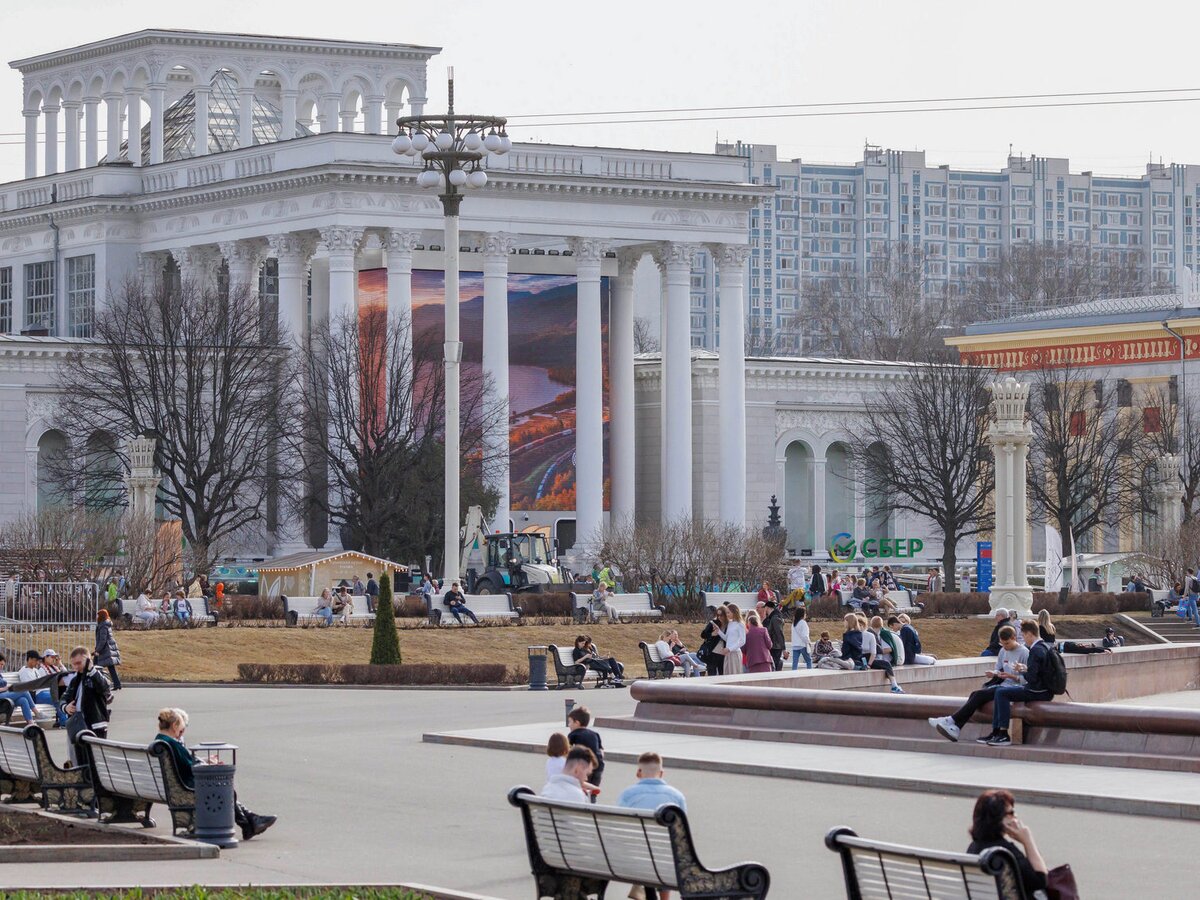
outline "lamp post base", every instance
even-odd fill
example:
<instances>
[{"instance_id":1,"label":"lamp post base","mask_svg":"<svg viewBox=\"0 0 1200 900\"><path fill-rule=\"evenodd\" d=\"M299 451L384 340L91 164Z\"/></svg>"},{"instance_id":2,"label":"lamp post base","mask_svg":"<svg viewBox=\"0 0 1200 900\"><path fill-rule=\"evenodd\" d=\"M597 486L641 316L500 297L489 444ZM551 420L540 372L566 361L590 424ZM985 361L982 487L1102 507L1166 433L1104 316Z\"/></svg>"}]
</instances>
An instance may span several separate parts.
<instances>
[{"instance_id":1,"label":"lamp post base","mask_svg":"<svg viewBox=\"0 0 1200 900\"><path fill-rule=\"evenodd\" d=\"M992 587L989 596L989 607L992 612L999 608L1015 610L1022 618L1032 616L1032 601L1033 587L1028 585L997 585Z\"/></svg>"}]
</instances>

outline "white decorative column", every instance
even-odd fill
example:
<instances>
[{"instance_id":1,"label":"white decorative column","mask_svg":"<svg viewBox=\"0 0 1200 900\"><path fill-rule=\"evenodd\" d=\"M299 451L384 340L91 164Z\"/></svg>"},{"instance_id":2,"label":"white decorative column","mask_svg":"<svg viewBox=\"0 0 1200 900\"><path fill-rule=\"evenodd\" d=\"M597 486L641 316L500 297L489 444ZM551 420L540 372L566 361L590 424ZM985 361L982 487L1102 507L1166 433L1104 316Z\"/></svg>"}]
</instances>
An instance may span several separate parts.
<instances>
[{"instance_id":1,"label":"white decorative column","mask_svg":"<svg viewBox=\"0 0 1200 900\"><path fill-rule=\"evenodd\" d=\"M149 164L155 164L163 162L164 148L164 132L163 125L166 84L150 84L147 90L147 98L150 111L150 131Z\"/></svg>"},{"instance_id":2,"label":"white decorative column","mask_svg":"<svg viewBox=\"0 0 1200 900\"><path fill-rule=\"evenodd\" d=\"M23 114L25 121L25 173L24 177L28 179L37 177L37 148L39 125L41 113L40 109L24 109Z\"/></svg>"},{"instance_id":3,"label":"white decorative column","mask_svg":"<svg viewBox=\"0 0 1200 900\"><path fill-rule=\"evenodd\" d=\"M297 114L298 92L294 90L283 90L282 95L282 104L279 140L288 140L296 137L297 125Z\"/></svg>"},{"instance_id":4,"label":"white decorative column","mask_svg":"<svg viewBox=\"0 0 1200 900\"><path fill-rule=\"evenodd\" d=\"M254 145L253 126L254 92L252 88L239 88L237 92L238 101L239 133L238 147L250 147Z\"/></svg>"},{"instance_id":5,"label":"white decorative column","mask_svg":"<svg viewBox=\"0 0 1200 900\"><path fill-rule=\"evenodd\" d=\"M390 126L385 132L381 132L381 123L383 100L383 96L371 96L364 99L364 129L366 133L373 134L390 133Z\"/></svg>"},{"instance_id":6,"label":"white decorative column","mask_svg":"<svg viewBox=\"0 0 1200 900\"><path fill-rule=\"evenodd\" d=\"M139 252L137 256L139 279L147 291L153 296L158 290L162 283L167 254L163 252Z\"/></svg>"},{"instance_id":7,"label":"white decorative column","mask_svg":"<svg viewBox=\"0 0 1200 900\"><path fill-rule=\"evenodd\" d=\"M107 126L106 131L106 162L111 163L116 162L120 155L122 97L120 93L113 92L104 94L103 99L106 105Z\"/></svg>"},{"instance_id":8,"label":"white decorative column","mask_svg":"<svg viewBox=\"0 0 1200 900\"><path fill-rule=\"evenodd\" d=\"M209 153L209 100L212 88L208 85L198 85L193 88L194 98L194 111L193 156L201 156Z\"/></svg>"},{"instance_id":9,"label":"white decorative column","mask_svg":"<svg viewBox=\"0 0 1200 900\"><path fill-rule=\"evenodd\" d=\"M136 166L142 165L141 124L141 91L131 90L126 92L126 119L127 157L130 163Z\"/></svg>"},{"instance_id":10,"label":"white decorative column","mask_svg":"<svg viewBox=\"0 0 1200 900\"><path fill-rule=\"evenodd\" d=\"M720 245L710 249L718 265L719 281L720 341L719 351L720 449L720 516L723 522L744 527L746 519L746 428L744 330L744 296L745 264L749 254L748 246Z\"/></svg>"},{"instance_id":11,"label":"white decorative column","mask_svg":"<svg viewBox=\"0 0 1200 900\"><path fill-rule=\"evenodd\" d=\"M291 341L302 348L306 344L308 331L306 293L305 289L307 264L313 249L311 243L298 234L287 233L269 236L268 241L271 255L277 259L278 267L280 342Z\"/></svg>"},{"instance_id":12,"label":"white decorative column","mask_svg":"<svg viewBox=\"0 0 1200 900\"><path fill-rule=\"evenodd\" d=\"M50 175L58 173L58 118L59 106L46 104L43 108L45 120L44 167L44 175Z\"/></svg>"},{"instance_id":13,"label":"white decorative column","mask_svg":"<svg viewBox=\"0 0 1200 900\"><path fill-rule=\"evenodd\" d=\"M665 522L692 516L692 459L693 455L691 361L690 298L691 268L697 245L686 243L669 243L663 246L662 254L666 277L666 292L663 316L663 384L665 465L662 515Z\"/></svg>"},{"instance_id":14,"label":"white decorative column","mask_svg":"<svg viewBox=\"0 0 1200 900\"><path fill-rule=\"evenodd\" d=\"M419 116L423 115L424 106L427 102L427 98L423 96L418 97L410 96L408 101L410 109L410 115L415 116Z\"/></svg>"},{"instance_id":15,"label":"white decorative column","mask_svg":"<svg viewBox=\"0 0 1200 900\"><path fill-rule=\"evenodd\" d=\"M568 241L577 262L576 401L576 557L581 561L590 560L593 546L603 527L603 367L601 289L601 265L610 244L596 239L575 238Z\"/></svg>"},{"instance_id":16,"label":"white decorative column","mask_svg":"<svg viewBox=\"0 0 1200 900\"><path fill-rule=\"evenodd\" d=\"M1182 455L1168 454L1159 458L1157 466L1158 480L1154 487L1154 493L1156 516L1156 531L1160 543L1170 540L1172 535L1181 523L1183 511L1183 488L1180 478L1180 473L1183 460Z\"/></svg>"},{"instance_id":17,"label":"white decorative column","mask_svg":"<svg viewBox=\"0 0 1200 900\"><path fill-rule=\"evenodd\" d=\"M339 116L340 96L335 93L326 93L321 96L318 106L318 121L321 133L328 133L336 130Z\"/></svg>"},{"instance_id":18,"label":"white decorative column","mask_svg":"<svg viewBox=\"0 0 1200 900\"><path fill-rule=\"evenodd\" d=\"M1031 615L1032 589L1028 583L1026 568L1026 460L1033 427L1024 420L1029 387L1010 376L991 385L994 422L986 432L996 459L996 484L995 497L996 519L993 552L994 581L989 598L990 609L1014 609L1023 616Z\"/></svg>"},{"instance_id":19,"label":"white decorative column","mask_svg":"<svg viewBox=\"0 0 1200 900\"><path fill-rule=\"evenodd\" d=\"M160 481L160 474L153 463L156 444L155 439L143 436L134 438L127 443L126 452L130 462L130 471L126 480L130 510L136 518L154 519L156 496Z\"/></svg>"},{"instance_id":20,"label":"white decorative column","mask_svg":"<svg viewBox=\"0 0 1200 900\"><path fill-rule=\"evenodd\" d=\"M635 406L634 379L634 283L636 268L646 252L642 249L618 250L618 274L611 285L609 320L610 448L611 507L610 520L613 524L627 523L634 518L636 503Z\"/></svg>"},{"instance_id":21,"label":"white decorative column","mask_svg":"<svg viewBox=\"0 0 1200 900\"><path fill-rule=\"evenodd\" d=\"M510 513L509 424L510 420L509 373L508 268L509 256L515 245L514 236L505 232L483 235L483 332L482 365L485 378L491 382L495 407L490 428L483 438L484 457L487 462L486 475L489 485L500 495L491 526L492 530L508 532Z\"/></svg>"},{"instance_id":22,"label":"white decorative column","mask_svg":"<svg viewBox=\"0 0 1200 900\"><path fill-rule=\"evenodd\" d=\"M90 97L84 99L83 103L85 124L84 129L84 166L91 167L97 165L99 157L98 149L99 129L99 98Z\"/></svg>"},{"instance_id":23,"label":"white decorative column","mask_svg":"<svg viewBox=\"0 0 1200 900\"><path fill-rule=\"evenodd\" d=\"M412 254L421 239L420 233L391 229L384 232L382 237L386 255L387 279L387 307L389 324L402 329L398 351L401 356L402 379L410 396L405 401L406 412L411 415L411 394L413 382L412 297Z\"/></svg>"},{"instance_id":24,"label":"white decorative column","mask_svg":"<svg viewBox=\"0 0 1200 900\"><path fill-rule=\"evenodd\" d=\"M211 291L215 286L216 271L220 258L213 248L206 246L194 246L174 249L170 251L180 270L180 280L182 285L199 292Z\"/></svg>"},{"instance_id":25,"label":"white decorative column","mask_svg":"<svg viewBox=\"0 0 1200 900\"><path fill-rule=\"evenodd\" d=\"M229 277L229 287L231 292L243 287L252 295L257 295L259 286L259 273L264 249L258 240L238 240L234 241L221 242L218 246L227 264Z\"/></svg>"},{"instance_id":26,"label":"white decorative column","mask_svg":"<svg viewBox=\"0 0 1200 900\"><path fill-rule=\"evenodd\" d=\"M351 317L357 312L357 282L356 255L364 234L364 229L341 226L330 226L320 230L321 239L327 248L329 259L329 321L334 324L342 317Z\"/></svg>"},{"instance_id":27,"label":"white decorative column","mask_svg":"<svg viewBox=\"0 0 1200 900\"><path fill-rule=\"evenodd\" d=\"M830 535L827 528L826 519L826 483L827 461L825 457L810 459L810 466L812 475L813 495L813 508L814 554L821 555L828 551Z\"/></svg>"},{"instance_id":28,"label":"white decorative column","mask_svg":"<svg viewBox=\"0 0 1200 900\"><path fill-rule=\"evenodd\" d=\"M354 126L357 115L357 109L343 110L339 111L340 126L340 130L345 133L353 133L355 130Z\"/></svg>"},{"instance_id":29,"label":"white decorative column","mask_svg":"<svg viewBox=\"0 0 1200 900\"><path fill-rule=\"evenodd\" d=\"M80 101L63 100L62 106L64 117L65 142L64 149L64 171L74 171L80 167L80 137L79 126L81 105Z\"/></svg>"}]
</instances>

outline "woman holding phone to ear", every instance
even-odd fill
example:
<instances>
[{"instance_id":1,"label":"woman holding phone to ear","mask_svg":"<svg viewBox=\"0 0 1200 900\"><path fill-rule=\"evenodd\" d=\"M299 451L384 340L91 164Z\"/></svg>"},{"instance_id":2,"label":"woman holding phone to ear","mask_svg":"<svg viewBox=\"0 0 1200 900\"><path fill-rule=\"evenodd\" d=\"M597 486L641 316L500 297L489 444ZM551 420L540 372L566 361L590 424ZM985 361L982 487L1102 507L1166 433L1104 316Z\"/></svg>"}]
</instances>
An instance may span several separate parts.
<instances>
[{"instance_id":1,"label":"woman holding phone to ear","mask_svg":"<svg viewBox=\"0 0 1200 900\"><path fill-rule=\"evenodd\" d=\"M972 839L967 852L977 854L988 848L1002 847L1008 850L1016 859L1026 894L1032 896L1034 891L1046 890L1048 869L1037 847L1030 829L1018 819L1015 813L1013 795L1006 789L987 790L977 798L973 814L973 822L970 832Z\"/></svg>"}]
</instances>

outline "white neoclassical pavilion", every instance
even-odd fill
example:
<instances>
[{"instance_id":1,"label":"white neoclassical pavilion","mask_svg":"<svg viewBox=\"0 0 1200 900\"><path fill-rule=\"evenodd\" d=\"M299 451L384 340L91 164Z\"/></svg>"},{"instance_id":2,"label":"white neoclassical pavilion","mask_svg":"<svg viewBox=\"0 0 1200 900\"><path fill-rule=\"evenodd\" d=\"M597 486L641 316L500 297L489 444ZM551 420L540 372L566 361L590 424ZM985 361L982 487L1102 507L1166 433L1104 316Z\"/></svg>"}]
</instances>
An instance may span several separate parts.
<instances>
[{"instance_id":1,"label":"white neoclassical pavilion","mask_svg":"<svg viewBox=\"0 0 1200 900\"><path fill-rule=\"evenodd\" d=\"M258 288L264 264L277 274L280 323L302 341L312 321L354 308L358 269L386 267L389 311L409 314L413 268L441 269L441 209L436 197L415 185L416 165L391 153L383 118L421 110L426 64L435 47L149 30L13 63L25 77L24 106L29 127L26 180L0 186L0 329L11 334L0 347L1 399L9 413L0 424L0 449L20 453L25 465L0 473L0 515L10 516L37 498L38 448L47 442L50 378L23 379L17 360L35 353L49 371L74 340L86 340L93 312L110 287L131 273L154 278L171 262L186 280L212 279L226 265L230 281ZM611 516L624 519L635 510L634 269L645 259L661 268L666 454L660 505L664 517L691 513L694 493L689 314L691 260L702 247L718 258L726 338L720 364L720 517L739 523L747 517L744 373L741 335L748 210L770 189L746 184L739 160L720 156L545 145L521 145L489 166L489 183L462 204L463 270L484 272L484 368L505 397L508 383L506 278L509 272L548 272L578 276L577 384L599 384L602 370L600 278L613 278L609 314ZM579 390L577 409L577 534L593 534L603 524L603 399L598 391ZM309 545L310 537L295 523L279 523L272 550ZM106 155L99 159L99 102L107 113ZM508 520L508 480L503 477L497 524ZM39 128L47 138L40 175L36 145ZM57 115L66 110L65 138L59 138ZM19 336L33 328L45 337Z\"/></svg>"}]
</instances>

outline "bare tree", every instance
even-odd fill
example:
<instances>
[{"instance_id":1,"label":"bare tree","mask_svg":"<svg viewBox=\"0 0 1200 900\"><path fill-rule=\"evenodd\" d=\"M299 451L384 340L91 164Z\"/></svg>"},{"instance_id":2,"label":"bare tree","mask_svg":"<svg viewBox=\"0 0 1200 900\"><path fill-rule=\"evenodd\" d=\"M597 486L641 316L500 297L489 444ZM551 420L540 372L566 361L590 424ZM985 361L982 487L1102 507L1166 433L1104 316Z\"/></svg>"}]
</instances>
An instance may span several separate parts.
<instances>
[{"instance_id":1,"label":"bare tree","mask_svg":"<svg viewBox=\"0 0 1200 900\"><path fill-rule=\"evenodd\" d=\"M121 532L119 515L88 509L82 506L54 505L35 512L26 511L0 528L0 552L9 563L27 573L43 570L51 580L84 580L93 567L116 554L121 546Z\"/></svg>"},{"instance_id":2,"label":"bare tree","mask_svg":"<svg viewBox=\"0 0 1200 900\"><path fill-rule=\"evenodd\" d=\"M1181 459L1179 475L1183 492L1181 517L1186 523L1196 517L1200 500L1200 398L1188 395L1178 398L1174 386L1158 384L1150 387L1144 396L1144 416L1151 416L1151 421L1145 421L1144 436L1135 443L1139 461L1139 471L1143 472L1159 458L1169 454L1179 455Z\"/></svg>"},{"instance_id":3,"label":"bare tree","mask_svg":"<svg viewBox=\"0 0 1200 900\"><path fill-rule=\"evenodd\" d=\"M1196 565L1196 561L1200 556L1200 519L1194 518L1177 526L1155 529L1152 533L1148 544L1137 565L1149 575L1157 587L1168 590L1177 582L1186 585L1186 569Z\"/></svg>"},{"instance_id":4,"label":"bare tree","mask_svg":"<svg viewBox=\"0 0 1200 900\"><path fill-rule=\"evenodd\" d=\"M269 465L279 438L279 412L288 405L277 391L287 352L275 341L263 339L275 330L256 295L243 285L224 291L185 284L177 290L161 283L150 289L138 281L128 281L111 296L94 323L94 341L76 351L60 372L60 405L56 418L70 434L76 422L101 423L117 436L150 435L157 438L155 464L163 476L157 499L167 516L178 519L199 571L206 571L228 542L265 522L266 499L274 481ZM75 448L71 464L86 474L86 448ZM121 447L113 447L123 472L129 469ZM111 485L114 474L104 469L98 476Z\"/></svg>"},{"instance_id":5,"label":"bare tree","mask_svg":"<svg viewBox=\"0 0 1200 900\"><path fill-rule=\"evenodd\" d=\"M313 329L310 352L299 363L293 381L301 427L292 430L292 446L321 477L313 479L321 490L310 490L301 502L339 526L350 546L393 559L442 555L444 462L443 456L445 373L440 342L409 338L409 324L377 311L354 317L340 317ZM460 397L461 495L462 509L479 504L490 517L499 497L488 486L499 474L500 460L489 454L483 436L502 424L503 411L479 370L464 366Z\"/></svg>"},{"instance_id":6,"label":"bare tree","mask_svg":"<svg viewBox=\"0 0 1200 900\"><path fill-rule=\"evenodd\" d=\"M661 349L658 337L653 331L648 319L644 317L635 317L633 331L634 353L657 353Z\"/></svg>"},{"instance_id":7,"label":"bare tree","mask_svg":"<svg viewBox=\"0 0 1200 900\"><path fill-rule=\"evenodd\" d=\"M989 418L989 398L987 387L993 373L982 368L940 364L910 366L907 377L881 393L869 406L869 417L876 449L855 448L855 463L868 495L875 498L883 510L908 512L933 521L943 537L942 561L947 591L955 588L957 542L986 529L985 513L994 490L994 462L985 436Z\"/></svg>"},{"instance_id":8,"label":"bare tree","mask_svg":"<svg viewBox=\"0 0 1200 900\"><path fill-rule=\"evenodd\" d=\"M1134 505L1137 488L1133 463L1133 444L1136 432L1132 418L1121 414L1115 383L1107 383L1094 371L1067 366L1036 371L1030 390L1029 408L1033 434L1030 450L1029 488L1035 512L1053 524L1065 538L1072 534L1078 543L1102 526L1115 525Z\"/></svg>"}]
</instances>

